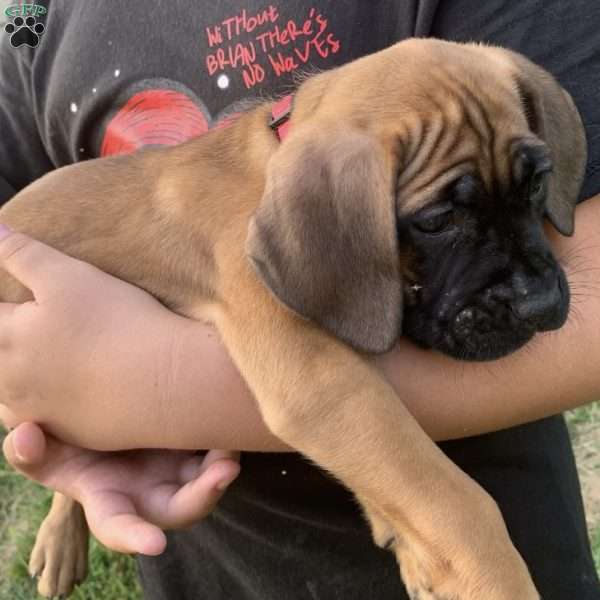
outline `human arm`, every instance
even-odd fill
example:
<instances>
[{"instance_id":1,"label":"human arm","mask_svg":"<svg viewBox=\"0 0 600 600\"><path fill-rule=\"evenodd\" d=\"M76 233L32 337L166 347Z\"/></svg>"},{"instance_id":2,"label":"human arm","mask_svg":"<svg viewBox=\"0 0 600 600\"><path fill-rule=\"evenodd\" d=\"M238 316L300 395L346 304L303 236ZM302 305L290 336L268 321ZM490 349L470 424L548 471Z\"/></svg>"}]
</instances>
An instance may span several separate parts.
<instances>
[{"instance_id":1,"label":"human arm","mask_svg":"<svg viewBox=\"0 0 600 600\"><path fill-rule=\"evenodd\" d=\"M600 338L596 321L599 311L595 280L600 268L596 250L599 245L600 201L599 197L578 208L578 233L574 239L553 238L558 255L567 257L573 289L573 315L561 332L540 336L528 349L504 360L486 364L461 363L421 350L403 342L398 350L378 359L379 364L417 418L436 440L471 435L539 418L596 398L600 387L595 358L600 350ZM208 470L193 486L180 482L184 502L175 515L169 514L155 462L170 465L170 472L178 472L177 461L194 460L190 455L158 452L101 453L70 446L49 436L44 440L42 431L31 424L22 424L5 441L5 454L10 463L28 477L77 499L84 506L88 520L96 537L116 550L155 553L162 549L165 540L158 527L186 524L191 512L199 519L210 510L223 491L216 489L217 479L235 476L237 467L230 460L220 461L225 471ZM188 378L178 379L173 394L189 395L187 412L178 416L177 403L173 403L172 428L176 423L181 433L200 446L206 441L200 435L212 436L217 443L223 430L231 442L231 431L235 431L235 444L262 449L283 449L262 425L247 391L215 336L197 339L194 327L180 347L180 359L184 366L188 351L205 352L207 340L214 353L214 381L207 377L210 405L217 414L207 415L215 430L208 430L203 394L186 387L198 385L192 363L186 370ZM0 415L16 424L20 419L0 407ZM156 506L155 499L159 500L162 510L146 511L147 505ZM235 428L228 428L228 422L241 417ZM235 409L246 401L248 413ZM125 421L124 426L134 432L131 422ZM180 488L171 489L173 498ZM123 514L123 503L130 509ZM165 514L176 520L165 521ZM218 378L224 376L225 381L218 384ZM134 501L141 496L146 502ZM186 422L191 429L185 432Z\"/></svg>"},{"instance_id":2,"label":"human arm","mask_svg":"<svg viewBox=\"0 0 600 600\"><path fill-rule=\"evenodd\" d=\"M14 433L18 436L24 431L23 455L35 463L26 474L54 489L60 490L80 500L84 506L89 525L99 540L116 549L156 554L165 546L164 534L158 528L180 528L209 514L239 470L236 453L225 451L211 451L201 458L193 452L163 452L141 451L125 454L103 454L72 447L44 435L33 426L25 424ZM37 50L23 46L16 49L9 44L9 35L1 35L0 44L0 205L8 200L18 191L51 170L74 159L66 152L68 141L57 115L50 113L43 90L45 78L34 77L33 70ZM53 49L49 48L42 60L38 60L38 72L46 73L54 57ZM15 423L20 420L0 404L0 422ZM7 457L18 468L20 462L8 448ZM44 460L39 465L40 451ZM35 358L30 365L35 369Z\"/></svg>"},{"instance_id":3,"label":"human arm","mask_svg":"<svg viewBox=\"0 0 600 600\"><path fill-rule=\"evenodd\" d=\"M22 306L21 319L16 321L5 310L0 317L4 363L10 367L0 374L1 395L20 420L36 420L48 431L78 445L104 449L141 447L196 448L216 447L271 451L288 449L266 430L250 394L212 328L173 315L139 291L94 269L85 271L90 278L73 278L67 262L47 283L52 290L59 272L65 279L61 295L50 294L52 301ZM578 206L576 236L565 239L549 231L558 256L568 257L567 269L573 288L573 307L568 323L559 331L538 336L528 347L504 359L485 364L459 362L402 342L396 351L376 359L384 374L430 436L437 440L463 437L500 429L560 412L596 399L600 392L600 371L596 368L600 352L600 301L595 286L600 272L600 195ZM0 243L0 255L6 268L25 273L17 264L29 264L33 270L25 284L35 285L36 267L50 251L40 245L28 244L15 253L23 238L12 236ZM80 381L66 380L60 366L65 361L77 371L82 339L97 349L93 372L83 363ZM88 315L91 310L97 322L105 319L104 336L92 343ZM72 322L75 334L63 343L60 323ZM19 393L12 397L7 382L8 370ZM48 360L51 354L61 360Z\"/></svg>"},{"instance_id":4,"label":"human arm","mask_svg":"<svg viewBox=\"0 0 600 600\"><path fill-rule=\"evenodd\" d=\"M436 441L460 438L481 434L536 420L580 406L600 397L600 302L600 194L579 205L576 214L576 234L570 238L563 237L548 225L547 233L551 240L555 254L564 265L571 288L571 311L567 324L560 330L539 335L528 345L517 352L500 360L485 363L461 362L435 352L420 349L404 338L394 351L377 358L376 362L408 408L428 434ZM237 382L237 373L228 371L229 365L226 355L219 345L210 345L212 358L221 357L224 377ZM191 354L203 354L203 339L191 336L188 342ZM182 387L177 393L179 398L194 398L184 380L180 380ZM183 361L188 354L187 350L180 355Z\"/></svg>"},{"instance_id":5,"label":"human arm","mask_svg":"<svg viewBox=\"0 0 600 600\"><path fill-rule=\"evenodd\" d=\"M539 335L527 346L511 356L490 363L470 363L460 362L437 353L418 348L404 339L394 351L376 359L378 365L397 391L398 395L428 434L437 441L466 437L506 428L559 413L600 398L600 371L597 367L600 357L600 194L580 205L577 210L576 234L570 238L563 237L548 226L547 231L557 256L564 263L571 288L571 310L568 322L561 330ZM190 333L179 357L183 363L188 356L209 355L214 362L215 383L210 387L211 394L219 394L218 379L236 387L228 388L232 405L236 399L246 407L248 393L216 337L206 340ZM176 397L190 401L188 413L192 414L195 399L193 378L177 380ZM251 449L262 434L267 445L258 448L265 450L272 449L270 436L254 428L252 438L247 438ZM220 423L236 423L235 415L225 412ZM201 425L190 422L192 438ZM191 373L191 369L180 368Z\"/></svg>"},{"instance_id":6,"label":"human arm","mask_svg":"<svg viewBox=\"0 0 600 600\"><path fill-rule=\"evenodd\" d=\"M404 340L398 350L380 358L379 364L413 414L432 438L438 441L466 437L498 430L554 415L596 400L600 397L600 372L597 367L600 353L600 194L577 206L576 215L576 234L570 238L563 237L547 226L547 232L556 255L565 268L571 291L571 308L567 323L559 330L539 335L521 350L502 359L488 363L461 363L439 354L419 350Z\"/></svg>"}]
</instances>

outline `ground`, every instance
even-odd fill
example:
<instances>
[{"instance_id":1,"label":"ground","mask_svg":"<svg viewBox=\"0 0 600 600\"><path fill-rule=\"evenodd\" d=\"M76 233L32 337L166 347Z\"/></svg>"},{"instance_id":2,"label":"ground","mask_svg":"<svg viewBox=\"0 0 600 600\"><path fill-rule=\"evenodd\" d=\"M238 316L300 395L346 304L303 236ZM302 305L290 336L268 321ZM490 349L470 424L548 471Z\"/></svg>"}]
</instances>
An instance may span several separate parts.
<instances>
[{"instance_id":1,"label":"ground","mask_svg":"<svg viewBox=\"0 0 600 600\"><path fill-rule=\"evenodd\" d=\"M51 495L41 487L28 482L11 470L0 457L0 600L33 600L39 597L35 592L35 582L27 574L27 562L37 528L49 508ZM90 555L90 574L85 582L70 598L74 600L141 600L141 592L137 582L134 561L129 557L109 552L93 540ZM3 436L0 432L0 444Z\"/></svg>"},{"instance_id":2,"label":"ground","mask_svg":"<svg viewBox=\"0 0 600 600\"><path fill-rule=\"evenodd\" d=\"M590 535L597 569L600 574L600 401L585 407L569 413L568 420L578 465L578 469L583 492Z\"/></svg>"},{"instance_id":3,"label":"ground","mask_svg":"<svg viewBox=\"0 0 600 600\"><path fill-rule=\"evenodd\" d=\"M50 496L45 490L26 481L15 473L0 459L0 600L32 600L36 598L34 581L29 578L26 567L29 554L37 528L49 506ZM597 568L600 574L600 401L589 406L574 411L568 415L568 419L578 463L579 472L584 492L590 534ZM106 551L97 542L92 542L90 576L71 598L75 600L140 600L141 594L136 578L134 562L131 558Z\"/></svg>"}]
</instances>

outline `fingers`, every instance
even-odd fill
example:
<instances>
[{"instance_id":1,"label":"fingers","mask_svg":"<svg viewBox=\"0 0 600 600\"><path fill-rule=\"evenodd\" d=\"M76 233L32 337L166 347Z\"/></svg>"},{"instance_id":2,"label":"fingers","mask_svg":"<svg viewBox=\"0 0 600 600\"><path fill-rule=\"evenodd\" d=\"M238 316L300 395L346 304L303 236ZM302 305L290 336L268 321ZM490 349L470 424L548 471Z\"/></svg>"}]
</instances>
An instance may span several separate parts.
<instances>
[{"instance_id":1,"label":"fingers","mask_svg":"<svg viewBox=\"0 0 600 600\"><path fill-rule=\"evenodd\" d=\"M210 450L203 456L194 456L183 464L180 473L180 478L183 483L187 483L198 477L202 473L206 471L210 465L222 459L230 459L239 463L240 452L236 451L216 450Z\"/></svg>"},{"instance_id":2,"label":"fingers","mask_svg":"<svg viewBox=\"0 0 600 600\"><path fill-rule=\"evenodd\" d=\"M13 232L5 226L0 224L0 266L33 292L42 292L52 286L56 286L56 275L58 271L57 267L64 266L69 263L75 264L75 260L43 243L33 239L24 234Z\"/></svg>"},{"instance_id":3,"label":"fingers","mask_svg":"<svg viewBox=\"0 0 600 600\"><path fill-rule=\"evenodd\" d=\"M187 483L170 498L167 505L163 526L169 528L180 528L185 527L207 516L214 508L228 487L236 478L241 470L235 453L220 451L211 451L206 456L203 463L200 467L198 476Z\"/></svg>"},{"instance_id":4,"label":"fingers","mask_svg":"<svg viewBox=\"0 0 600 600\"><path fill-rule=\"evenodd\" d=\"M166 545L166 537L160 528L181 528L200 520L211 512L227 488L240 472L237 452L211 451L203 458L195 457L180 466L180 484L166 481L142 492L141 496L112 486L104 487L86 484L83 474L89 471L89 466L97 463L100 454L70 446L48 436L34 423L22 423L5 438L3 449L9 463L28 477L78 500L84 508L90 528L96 537L109 548L126 553L138 553L153 556L162 553ZM133 501L134 496L140 500L139 506Z\"/></svg>"},{"instance_id":5,"label":"fingers","mask_svg":"<svg viewBox=\"0 0 600 600\"><path fill-rule=\"evenodd\" d=\"M91 530L104 545L118 552L130 554L140 554L150 556L157 556L164 552L166 545L166 535L161 529L149 523L134 513L116 515L110 518L99 531Z\"/></svg>"},{"instance_id":6,"label":"fingers","mask_svg":"<svg viewBox=\"0 0 600 600\"><path fill-rule=\"evenodd\" d=\"M108 548L123 553L132 554L136 553L151 556L160 555L166 547L166 536L161 529L145 520L136 514L136 509L130 498L114 493L107 493L107 498L97 495L88 502L84 503L86 515L90 529L97 539Z\"/></svg>"},{"instance_id":7,"label":"fingers","mask_svg":"<svg viewBox=\"0 0 600 600\"><path fill-rule=\"evenodd\" d=\"M44 434L38 426L33 423L23 423L11 432L4 440L3 449L6 459L12 466L18 469L32 467L40 464L44 460L46 448L46 442Z\"/></svg>"},{"instance_id":8,"label":"fingers","mask_svg":"<svg viewBox=\"0 0 600 600\"><path fill-rule=\"evenodd\" d=\"M3 445L3 451L8 463L25 476L50 488L61 492L77 500L81 490L77 489L77 474L83 472L85 465L92 460L94 453L71 446L44 434L42 430L34 423L22 423L6 436Z\"/></svg>"},{"instance_id":9,"label":"fingers","mask_svg":"<svg viewBox=\"0 0 600 600\"><path fill-rule=\"evenodd\" d=\"M203 463L205 467L207 467L214 463L223 459L230 459L234 461L239 463L240 455L240 451L220 450L209 450L207 454L205 455Z\"/></svg>"}]
</instances>

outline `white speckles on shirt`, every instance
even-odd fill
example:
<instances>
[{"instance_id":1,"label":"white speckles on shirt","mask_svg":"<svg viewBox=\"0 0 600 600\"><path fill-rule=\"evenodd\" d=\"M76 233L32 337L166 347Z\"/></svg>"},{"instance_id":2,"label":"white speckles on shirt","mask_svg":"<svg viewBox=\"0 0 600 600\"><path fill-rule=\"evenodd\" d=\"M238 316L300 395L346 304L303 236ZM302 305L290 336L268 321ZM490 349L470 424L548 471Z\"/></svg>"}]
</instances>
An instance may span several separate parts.
<instances>
[{"instance_id":1,"label":"white speckles on shirt","mask_svg":"<svg viewBox=\"0 0 600 600\"><path fill-rule=\"evenodd\" d=\"M222 73L217 80L217 84L220 89L224 90L228 88L230 83L229 77L227 75L223 74Z\"/></svg>"},{"instance_id":2,"label":"white speckles on shirt","mask_svg":"<svg viewBox=\"0 0 600 600\"><path fill-rule=\"evenodd\" d=\"M92 93L95 94L97 93L97 88L93 87L95 88L92 88Z\"/></svg>"},{"instance_id":3,"label":"white speckles on shirt","mask_svg":"<svg viewBox=\"0 0 600 600\"><path fill-rule=\"evenodd\" d=\"M78 109L77 103L73 102L70 105L70 110L73 114L77 113Z\"/></svg>"},{"instance_id":4,"label":"white speckles on shirt","mask_svg":"<svg viewBox=\"0 0 600 600\"><path fill-rule=\"evenodd\" d=\"M114 72L115 79L119 77L121 73L120 69L116 69Z\"/></svg>"}]
</instances>

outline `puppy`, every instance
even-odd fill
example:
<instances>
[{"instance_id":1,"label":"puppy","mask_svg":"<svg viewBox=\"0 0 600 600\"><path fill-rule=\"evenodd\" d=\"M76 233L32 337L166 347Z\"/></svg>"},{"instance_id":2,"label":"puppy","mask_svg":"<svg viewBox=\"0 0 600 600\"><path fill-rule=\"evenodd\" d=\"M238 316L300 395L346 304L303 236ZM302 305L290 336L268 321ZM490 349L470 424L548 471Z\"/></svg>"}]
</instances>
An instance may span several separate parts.
<instances>
[{"instance_id":1,"label":"puppy","mask_svg":"<svg viewBox=\"0 0 600 600\"><path fill-rule=\"evenodd\" d=\"M402 332L421 345L467 360L487 360L505 355L524 345L536 332L559 328L568 315L570 289L542 230L545 217L565 236L573 232L574 208L582 180L586 155L583 128L571 99L550 75L516 53L493 47L413 39L305 81L295 95L288 136L281 142L269 126L272 102L249 111L229 127L177 147L150 149L128 156L87 161L54 171L21 192L0 211L0 221L147 290L172 310L213 324L254 394L266 424L281 439L329 471L356 494L372 526L375 543L394 549L410 598L422 600L540 600L526 567L512 544L493 499L445 457L420 428L367 356L391 349ZM4 273L0 279L2 301L24 301L30 293ZM63 512L79 508L63 499Z\"/></svg>"}]
</instances>

